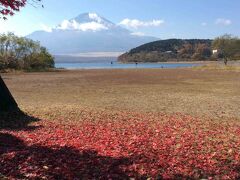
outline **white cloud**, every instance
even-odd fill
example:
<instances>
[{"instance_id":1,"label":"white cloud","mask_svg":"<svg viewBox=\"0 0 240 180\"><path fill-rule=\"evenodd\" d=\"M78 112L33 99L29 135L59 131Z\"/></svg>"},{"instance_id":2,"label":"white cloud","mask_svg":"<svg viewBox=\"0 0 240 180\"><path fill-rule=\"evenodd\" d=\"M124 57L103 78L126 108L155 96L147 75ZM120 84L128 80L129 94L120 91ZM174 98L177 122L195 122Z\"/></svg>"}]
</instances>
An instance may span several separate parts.
<instances>
[{"instance_id":1,"label":"white cloud","mask_svg":"<svg viewBox=\"0 0 240 180\"><path fill-rule=\"evenodd\" d=\"M138 36L144 36L146 35L142 32L134 32L132 33L131 34L131 35Z\"/></svg>"},{"instance_id":2,"label":"white cloud","mask_svg":"<svg viewBox=\"0 0 240 180\"><path fill-rule=\"evenodd\" d=\"M42 23L40 25L42 30L46 31L47 32L52 32L52 28Z\"/></svg>"},{"instance_id":3,"label":"white cloud","mask_svg":"<svg viewBox=\"0 0 240 180\"><path fill-rule=\"evenodd\" d=\"M89 13L89 18L98 22L99 23L103 22L102 21L101 17L100 17L95 13Z\"/></svg>"},{"instance_id":4,"label":"white cloud","mask_svg":"<svg viewBox=\"0 0 240 180\"><path fill-rule=\"evenodd\" d=\"M207 23L206 22L202 22L201 25L202 26L207 26Z\"/></svg>"},{"instance_id":5,"label":"white cloud","mask_svg":"<svg viewBox=\"0 0 240 180\"><path fill-rule=\"evenodd\" d=\"M222 18L218 18L215 22L215 24L219 25L228 26L232 24L232 21L228 19Z\"/></svg>"},{"instance_id":6,"label":"white cloud","mask_svg":"<svg viewBox=\"0 0 240 180\"><path fill-rule=\"evenodd\" d=\"M104 25L100 23L92 21L93 22L82 23L78 23L78 22L74 20L68 21L70 20L64 20L58 27L57 25L57 29L66 30L74 30L89 31L87 30L96 31L108 29L109 28Z\"/></svg>"},{"instance_id":7,"label":"white cloud","mask_svg":"<svg viewBox=\"0 0 240 180\"><path fill-rule=\"evenodd\" d=\"M131 19L125 18L127 19L123 19L119 24L130 28L134 28L136 29L140 27L156 27L162 25L164 22L164 20L159 20L145 21L141 21L137 19Z\"/></svg>"}]
</instances>

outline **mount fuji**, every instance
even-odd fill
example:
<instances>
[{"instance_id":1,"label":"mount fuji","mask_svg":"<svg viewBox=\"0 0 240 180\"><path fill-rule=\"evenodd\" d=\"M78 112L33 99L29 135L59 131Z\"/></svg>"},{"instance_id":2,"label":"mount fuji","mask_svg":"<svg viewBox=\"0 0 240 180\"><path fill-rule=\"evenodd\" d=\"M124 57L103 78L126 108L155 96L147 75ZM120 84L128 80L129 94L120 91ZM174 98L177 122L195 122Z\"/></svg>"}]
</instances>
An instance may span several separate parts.
<instances>
[{"instance_id":1,"label":"mount fuji","mask_svg":"<svg viewBox=\"0 0 240 180\"><path fill-rule=\"evenodd\" d=\"M102 17L95 13L85 13L81 14L75 18L69 20L65 20L54 28L50 28L44 31L36 31L26 37L38 41L44 46L47 47L50 52L55 55L71 55L76 54L87 53L120 52L124 52L129 50L137 46L153 41L158 40L158 38L147 36L139 35L112 22Z\"/></svg>"}]
</instances>

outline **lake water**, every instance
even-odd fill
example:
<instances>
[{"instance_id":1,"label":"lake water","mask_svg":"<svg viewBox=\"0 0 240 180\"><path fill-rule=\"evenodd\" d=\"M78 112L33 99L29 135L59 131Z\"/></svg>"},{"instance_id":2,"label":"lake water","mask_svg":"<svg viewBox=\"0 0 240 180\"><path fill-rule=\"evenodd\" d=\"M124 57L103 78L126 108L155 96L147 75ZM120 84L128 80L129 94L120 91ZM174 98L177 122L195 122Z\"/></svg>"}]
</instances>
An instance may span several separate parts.
<instances>
[{"instance_id":1,"label":"lake water","mask_svg":"<svg viewBox=\"0 0 240 180\"><path fill-rule=\"evenodd\" d=\"M89 63L85 62L82 62L78 63L57 63L55 64L56 68L75 69L133 69L138 68L142 69L163 68L177 68L190 67L199 66L199 64L195 63L138 63L137 65L134 63L130 64L124 64L115 62L114 61L112 65L110 62L91 62Z\"/></svg>"}]
</instances>

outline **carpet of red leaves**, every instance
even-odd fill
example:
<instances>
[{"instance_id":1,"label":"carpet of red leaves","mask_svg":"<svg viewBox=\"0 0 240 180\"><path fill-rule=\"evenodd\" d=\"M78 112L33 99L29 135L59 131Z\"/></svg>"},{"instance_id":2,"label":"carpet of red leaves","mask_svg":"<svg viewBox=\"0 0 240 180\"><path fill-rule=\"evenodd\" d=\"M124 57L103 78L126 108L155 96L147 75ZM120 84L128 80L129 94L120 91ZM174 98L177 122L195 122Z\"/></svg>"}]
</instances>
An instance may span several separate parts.
<instances>
[{"instance_id":1,"label":"carpet of red leaves","mask_svg":"<svg viewBox=\"0 0 240 180\"><path fill-rule=\"evenodd\" d=\"M16 130L4 128L0 129L0 176L12 179L33 179L38 178L49 179L126 179L130 177L138 179L145 179L150 178L157 179L199 179L203 178L208 179L236 179L240 177L240 122L233 120L214 120L200 119L180 114L170 115L147 113L138 113L120 112L113 114L99 114L94 121L90 118L86 117L77 123L64 122L64 119L60 121L51 121L43 120L33 123L34 127L28 128L28 126L24 128Z\"/></svg>"}]
</instances>

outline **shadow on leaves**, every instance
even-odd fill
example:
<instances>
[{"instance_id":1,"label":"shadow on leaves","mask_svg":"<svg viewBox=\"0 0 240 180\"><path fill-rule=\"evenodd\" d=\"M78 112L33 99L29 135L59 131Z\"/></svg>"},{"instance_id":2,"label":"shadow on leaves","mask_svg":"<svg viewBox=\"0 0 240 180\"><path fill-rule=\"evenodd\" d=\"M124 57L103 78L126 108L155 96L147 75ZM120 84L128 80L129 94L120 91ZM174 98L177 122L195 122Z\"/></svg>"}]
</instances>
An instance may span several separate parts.
<instances>
[{"instance_id":1,"label":"shadow on leaves","mask_svg":"<svg viewBox=\"0 0 240 180\"><path fill-rule=\"evenodd\" d=\"M125 158L116 158L104 156L99 155L96 151L90 150L82 150L82 151L69 147L47 147L39 145L33 145L29 146L25 145L23 141L14 136L10 134L4 133L0 133L0 176L16 179L29 179L35 178L58 179L125 179L129 179L131 176L139 179L144 178L139 176L136 172L127 170L123 168L132 165L131 159Z\"/></svg>"},{"instance_id":2,"label":"shadow on leaves","mask_svg":"<svg viewBox=\"0 0 240 180\"><path fill-rule=\"evenodd\" d=\"M30 124L30 123L39 121L40 119L33 117L25 113L20 110L16 110L18 111L4 112L0 112L0 130L4 129L11 130L33 130L37 128L37 127L28 125Z\"/></svg>"}]
</instances>

